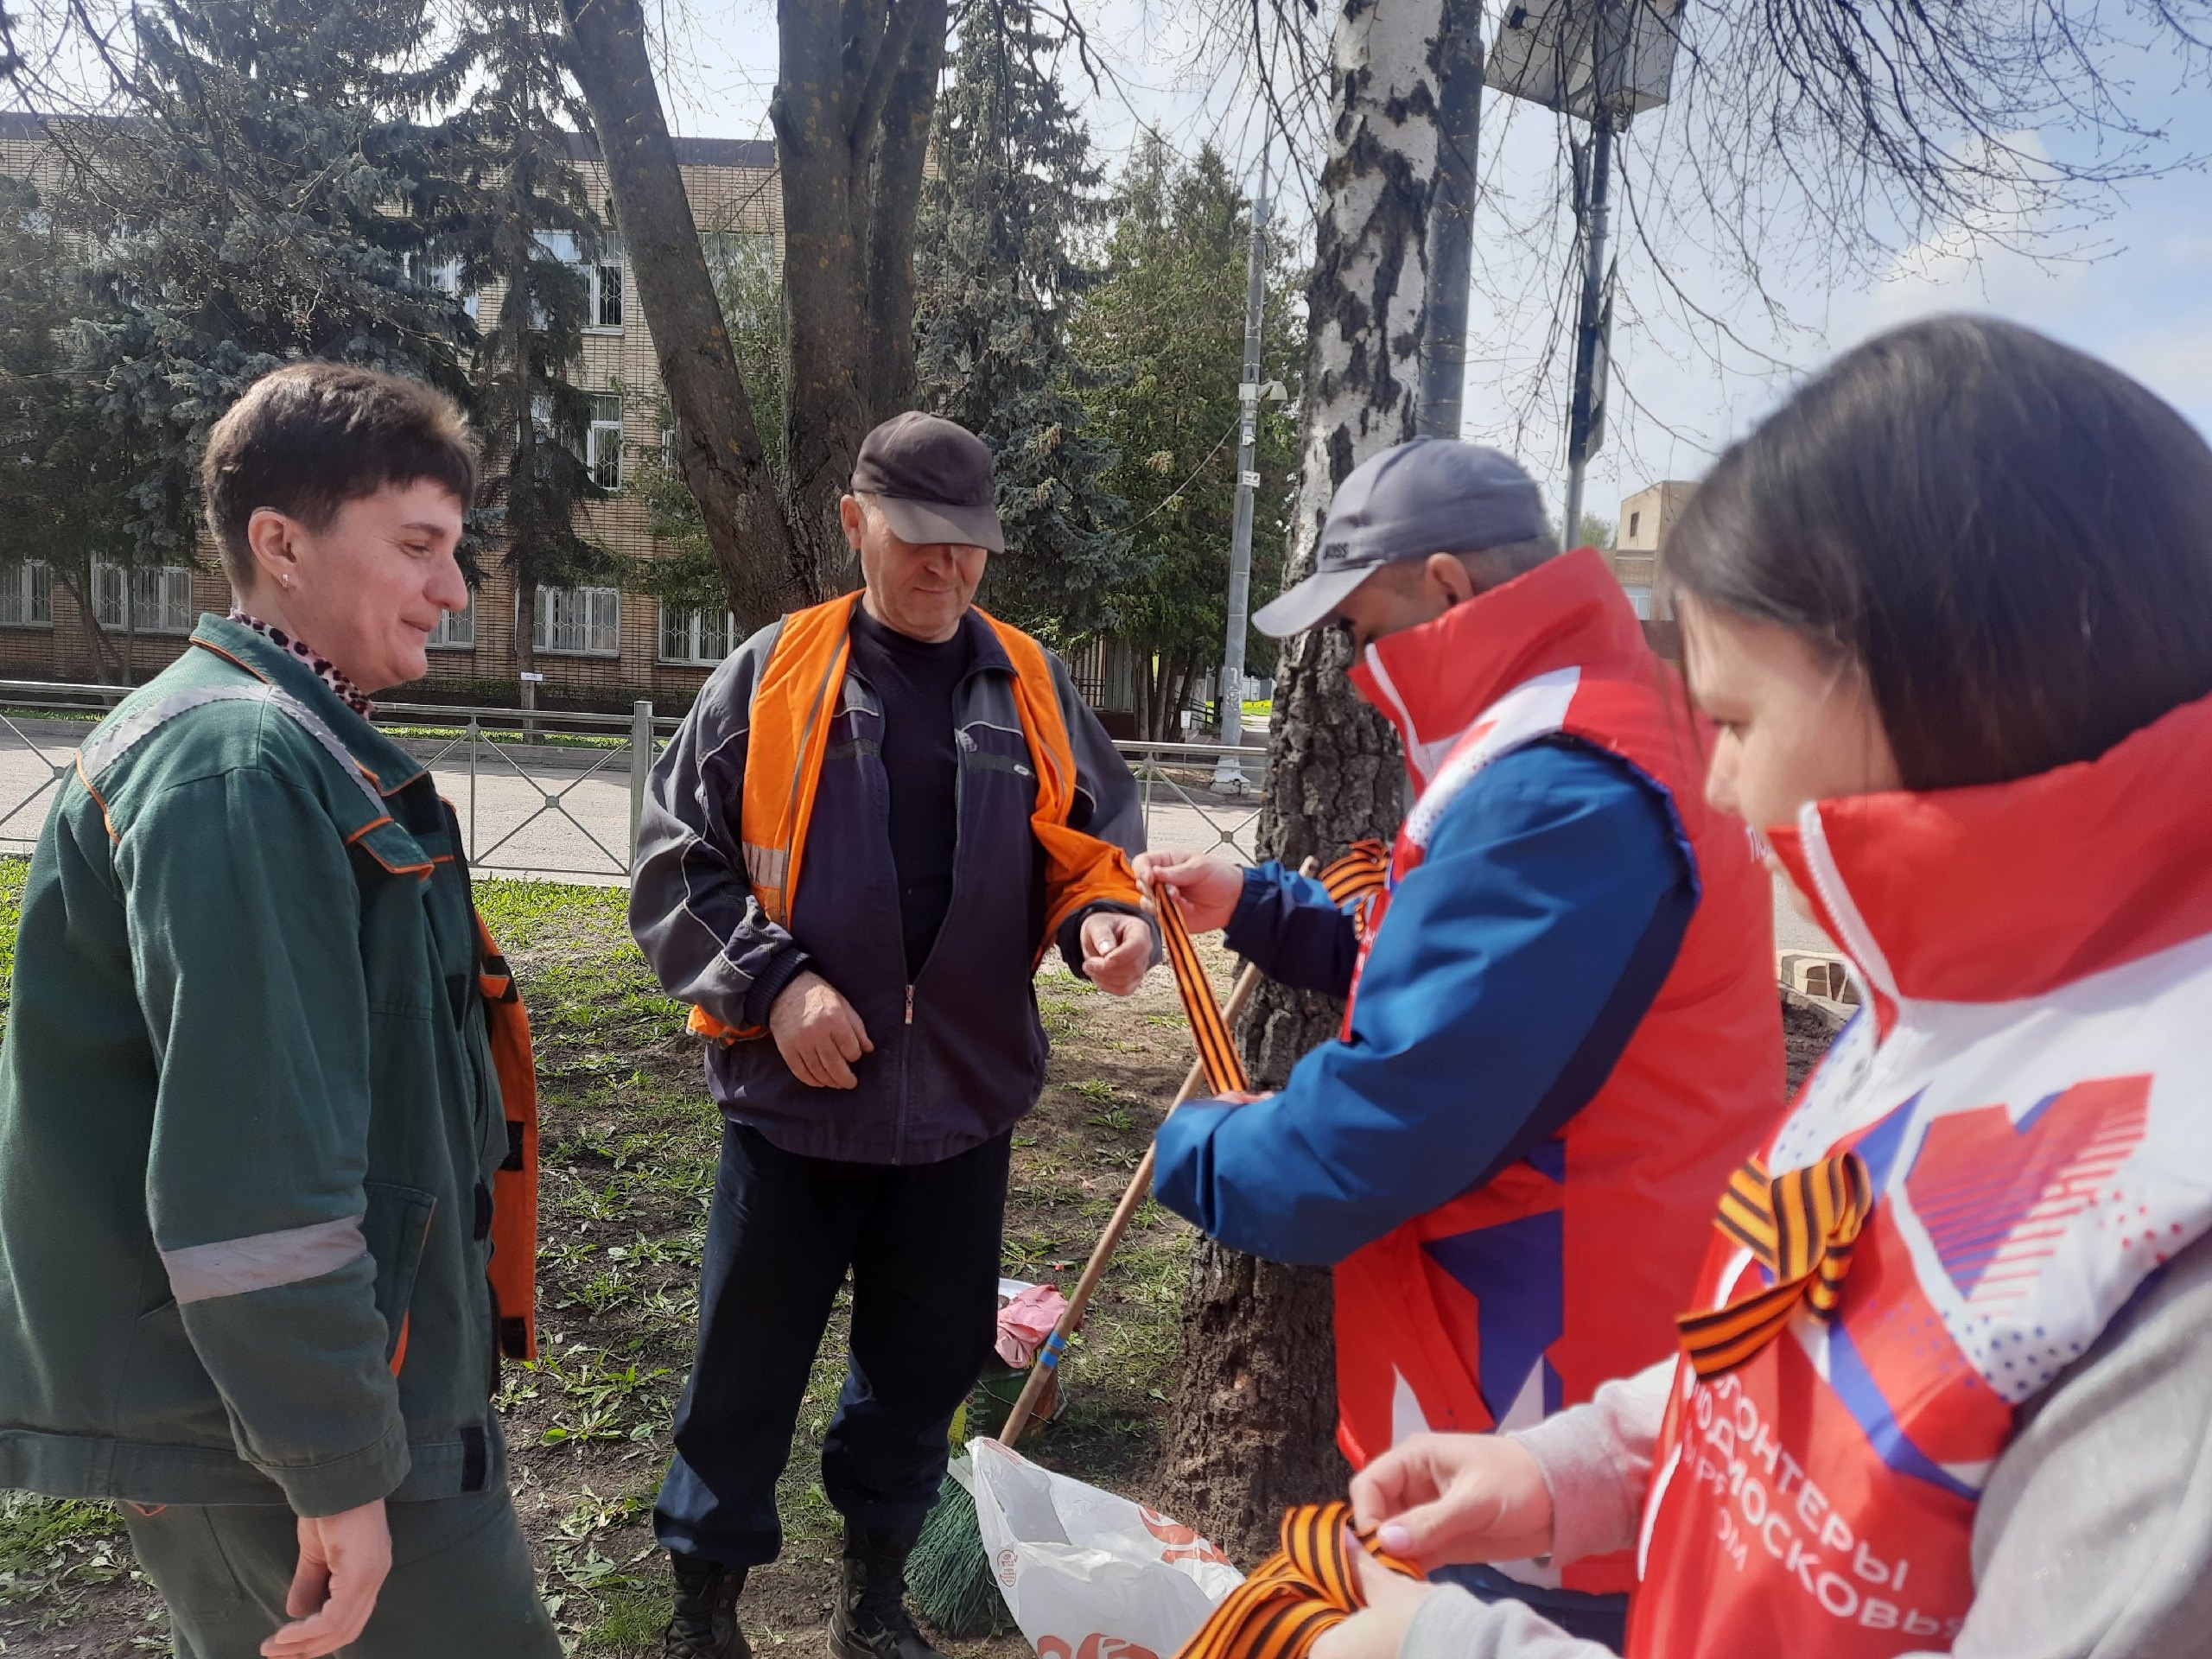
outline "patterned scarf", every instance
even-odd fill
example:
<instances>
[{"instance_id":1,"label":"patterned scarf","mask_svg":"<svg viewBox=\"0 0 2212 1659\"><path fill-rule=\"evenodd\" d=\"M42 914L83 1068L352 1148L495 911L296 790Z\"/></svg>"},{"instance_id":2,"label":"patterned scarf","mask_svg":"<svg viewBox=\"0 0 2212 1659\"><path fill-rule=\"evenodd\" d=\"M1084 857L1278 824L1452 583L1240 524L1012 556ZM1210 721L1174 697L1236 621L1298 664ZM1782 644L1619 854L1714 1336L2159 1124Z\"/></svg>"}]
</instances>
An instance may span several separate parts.
<instances>
[{"instance_id":1,"label":"patterned scarf","mask_svg":"<svg viewBox=\"0 0 2212 1659\"><path fill-rule=\"evenodd\" d=\"M315 674L342 701L364 718L373 718L376 705L334 664L316 652L309 645L235 607L227 619L255 631L310 666Z\"/></svg>"}]
</instances>

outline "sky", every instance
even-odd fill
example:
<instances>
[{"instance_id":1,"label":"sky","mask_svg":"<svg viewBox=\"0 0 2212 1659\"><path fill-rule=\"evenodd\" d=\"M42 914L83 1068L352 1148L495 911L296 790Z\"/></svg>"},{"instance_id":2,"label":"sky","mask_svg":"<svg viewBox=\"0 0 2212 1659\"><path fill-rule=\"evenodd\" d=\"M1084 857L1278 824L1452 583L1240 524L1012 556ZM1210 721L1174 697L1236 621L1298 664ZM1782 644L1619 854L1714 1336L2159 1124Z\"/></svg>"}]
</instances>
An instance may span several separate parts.
<instances>
[{"instance_id":1,"label":"sky","mask_svg":"<svg viewBox=\"0 0 2212 1659\"><path fill-rule=\"evenodd\" d=\"M1621 498L1659 479L1694 479L1804 375L1868 335L1911 318L1952 310L1988 311L2041 329L2136 374L2212 434L2212 174L2198 164L2126 184L2066 224L1987 216L1981 224L1941 226L1921 239L1894 233L1877 257L1847 258L1803 216L1762 219L1764 304L1713 248L1726 239L1685 204L1681 186L1694 133L1679 81L1674 104L1638 118L1620 151L1618 201L1637 203L1642 236L1615 235L1618 278L1606 441L1586 480L1586 508L1610 519ZM1542 483L1556 512L1563 491L1567 355L1560 325L1573 290L1560 121L1548 111L1491 93L1484 107L1462 435L1511 450ZM1084 22L1097 81L1065 54L1060 78L1110 171L1149 124L1186 155L1211 142L1255 188L1268 107L1240 57L1200 21L1209 13L1249 17L1249 0L1058 0ZM775 0L643 0L663 47L659 67L671 126L686 135L765 138L776 55ZM2140 122L2163 130L2165 156L2212 157L2212 87L2183 84L2171 54L2120 48L2104 54ZM1273 143L1280 222L1308 226L1319 157L1310 136L1302 157ZM2010 136L2027 153L2081 155L2081 135L2056 127ZM1998 245L1979 229L2034 248L2033 255ZM1694 32L1704 7L1687 8Z\"/></svg>"},{"instance_id":2,"label":"sky","mask_svg":"<svg viewBox=\"0 0 2212 1659\"><path fill-rule=\"evenodd\" d=\"M1767 274L1785 322L1750 302L1724 264L1688 243L1666 248L1669 280L1662 282L1650 249L1630 244L1621 250L1608 443L1591 464L1586 505L1610 518L1620 498L1660 478L1695 478L1728 441L1743 434L1804 374L1866 336L1917 316L1961 309L1996 313L2115 362L2176 404L2200 429L2212 433L2212 175L2195 168L2128 184L2081 223L2009 226L2037 240L2040 258L1989 245L1964 226L1893 248L1867 268L1838 271L1814 241ZM1493 97L1485 108L1464 435L1513 449L1558 502L1564 486L1565 356L1551 343L1572 226L1555 202L1560 138L1551 114ZM1209 140L1252 175L1266 107L1248 79L1205 50L1189 1L1080 0L1103 76L1098 89L1070 61L1062 77L1109 165L1126 154L1141 124L1159 125L1186 152ZM772 0L671 0L666 92L672 124L686 133L765 137L776 48ZM2212 156L2212 91L2174 86L2162 62L2146 57L2120 65L2175 154ZM1635 190L1671 163L1665 114L1643 118L1619 163ZM1742 343L1715 347L1713 329L1694 322L1670 286L1725 320ZM1277 185L1286 215L1309 214L1311 179ZM2065 133L2014 135L2024 147L2066 145Z\"/></svg>"}]
</instances>

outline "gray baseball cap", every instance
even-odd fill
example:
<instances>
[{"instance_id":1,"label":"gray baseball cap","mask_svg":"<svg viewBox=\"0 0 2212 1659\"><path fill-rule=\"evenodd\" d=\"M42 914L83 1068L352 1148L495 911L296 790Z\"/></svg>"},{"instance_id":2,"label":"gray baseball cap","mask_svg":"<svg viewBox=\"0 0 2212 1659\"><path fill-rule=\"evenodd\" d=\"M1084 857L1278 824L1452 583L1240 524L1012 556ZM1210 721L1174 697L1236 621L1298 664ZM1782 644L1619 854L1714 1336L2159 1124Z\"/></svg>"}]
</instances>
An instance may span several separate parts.
<instances>
[{"instance_id":1,"label":"gray baseball cap","mask_svg":"<svg viewBox=\"0 0 2212 1659\"><path fill-rule=\"evenodd\" d=\"M1253 614L1252 625L1269 637L1285 638L1319 625L1380 566L1439 553L1474 552L1546 536L1549 531L1538 487L1516 461L1501 452L1452 440L1423 436L1384 450L1356 467L1338 488L1322 531L1314 574Z\"/></svg>"},{"instance_id":2,"label":"gray baseball cap","mask_svg":"<svg viewBox=\"0 0 2212 1659\"><path fill-rule=\"evenodd\" d=\"M911 410L884 422L867 435L857 455L850 485L854 493L874 496L894 533L906 543L974 545L998 554L1005 550L1004 535L995 511L991 452L981 440L951 420Z\"/></svg>"}]
</instances>

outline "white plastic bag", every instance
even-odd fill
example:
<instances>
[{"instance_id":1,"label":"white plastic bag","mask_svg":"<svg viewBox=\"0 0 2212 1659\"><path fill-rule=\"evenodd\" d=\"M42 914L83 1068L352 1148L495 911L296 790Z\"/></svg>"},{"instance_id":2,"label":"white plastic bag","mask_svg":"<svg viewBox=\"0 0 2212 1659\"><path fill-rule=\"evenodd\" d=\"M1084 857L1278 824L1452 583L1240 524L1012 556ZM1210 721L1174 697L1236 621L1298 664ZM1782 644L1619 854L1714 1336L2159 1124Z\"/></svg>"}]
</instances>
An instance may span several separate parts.
<instances>
[{"instance_id":1,"label":"white plastic bag","mask_svg":"<svg viewBox=\"0 0 2212 1659\"><path fill-rule=\"evenodd\" d=\"M1020 1628L1042 1659L1171 1659L1243 1577L1214 1546L1192 1530L1135 1503L1040 1468L994 1440L971 1440L969 1483L976 1498L980 1532L998 1584Z\"/></svg>"}]
</instances>

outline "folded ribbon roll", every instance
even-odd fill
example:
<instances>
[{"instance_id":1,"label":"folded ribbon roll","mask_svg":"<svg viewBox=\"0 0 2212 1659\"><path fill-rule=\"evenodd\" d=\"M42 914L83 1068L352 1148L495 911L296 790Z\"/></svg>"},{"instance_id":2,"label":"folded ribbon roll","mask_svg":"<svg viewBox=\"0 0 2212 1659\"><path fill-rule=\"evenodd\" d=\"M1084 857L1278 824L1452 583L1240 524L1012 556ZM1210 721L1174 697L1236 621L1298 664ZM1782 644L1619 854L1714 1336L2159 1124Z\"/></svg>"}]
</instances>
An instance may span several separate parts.
<instances>
[{"instance_id":1,"label":"folded ribbon roll","mask_svg":"<svg viewBox=\"0 0 2212 1659\"><path fill-rule=\"evenodd\" d=\"M1305 1659L1317 1638L1365 1605L1345 1539L1351 1518L1349 1504L1341 1501L1294 1508L1283 1518L1281 1548L1219 1604L1208 1621L1180 1650L1176 1659ZM1370 1534L1361 1534L1358 1543L1381 1564L1407 1577L1422 1577L1420 1568L1380 1550Z\"/></svg>"}]
</instances>

